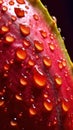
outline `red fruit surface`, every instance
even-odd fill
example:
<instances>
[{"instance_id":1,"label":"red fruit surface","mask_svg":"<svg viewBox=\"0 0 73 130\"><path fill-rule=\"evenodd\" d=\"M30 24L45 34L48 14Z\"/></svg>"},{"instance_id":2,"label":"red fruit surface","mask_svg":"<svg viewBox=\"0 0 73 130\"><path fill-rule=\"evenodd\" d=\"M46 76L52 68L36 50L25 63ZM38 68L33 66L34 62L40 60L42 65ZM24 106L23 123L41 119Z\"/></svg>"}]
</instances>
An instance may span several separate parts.
<instances>
[{"instance_id":1,"label":"red fruit surface","mask_svg":"<svg viewBox=\"0 0 73 130\"><path fill-rule=\"evenodd\" d=\"M72 74L73 68L71 62L66 51L67 51L64 46L64 42L60 35L60 32L56 28L56 21L50 17L47 13L47 9L45 9L39 0L33 1L35 0L13 0L15 1L9 0L0 0L0 129L3 130L59 130L73 130L73 72Z\"/></svg>"}]
</instances>

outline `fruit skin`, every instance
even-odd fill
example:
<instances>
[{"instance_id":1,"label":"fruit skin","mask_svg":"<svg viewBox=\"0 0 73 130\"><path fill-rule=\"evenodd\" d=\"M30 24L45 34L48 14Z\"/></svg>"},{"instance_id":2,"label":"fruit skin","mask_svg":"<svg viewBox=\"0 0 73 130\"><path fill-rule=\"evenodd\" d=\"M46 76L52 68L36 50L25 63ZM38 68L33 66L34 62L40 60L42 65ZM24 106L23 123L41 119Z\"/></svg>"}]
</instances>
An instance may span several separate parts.
<instances>
[{"instance_id":1,"label":"fruit skin","mask_svg":"<svg viewBox=\"0 0 73 130\"><path fill-rule=\"evenodd\" d=\"M73 104L73 70L72 63L69 57L65 47L64 42L60 35L60 33L57 28L56 21L49 15L47 10L42 4L39 0L34 1L34 0L22 1L18 0L13 2L9 0L4 0L0 5L0 99L0 121L1 119L0 128L3 130L22 130L26 129L37 130L43 129L41 130L62 130L60 129L67 130L72 130L73 126L73 121L72 123L73 115L73 107L72 102Z\"/></svg>"}]
</instances>

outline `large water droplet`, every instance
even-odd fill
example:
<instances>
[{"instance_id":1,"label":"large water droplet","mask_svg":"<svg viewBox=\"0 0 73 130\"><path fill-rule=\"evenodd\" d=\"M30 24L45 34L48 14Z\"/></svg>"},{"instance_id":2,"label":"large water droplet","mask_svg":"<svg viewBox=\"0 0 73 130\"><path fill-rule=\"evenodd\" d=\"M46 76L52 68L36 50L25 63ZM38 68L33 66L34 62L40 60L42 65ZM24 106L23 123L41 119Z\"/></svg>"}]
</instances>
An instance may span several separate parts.
<instances>
[{"instance_id":1,"label":"large water droplet","mask_svg":"<svg viewBox=\"0 0 73 130\"><path fill-rule=\"evenodd\" d=\"M20 4L24 4L25 3L24 0L15 0Z\"/></svg>"},{"instance_id":2,"label":"large water droplet","mask_svg":"<svg viewBox=\"0 0 73 130\"><path fill-rule=\"evenodd\" d=\"M46 67L50 67L52 64L52 62L50 58L46 56L43 57L43 62Z\"/></svg>"},{"instance_id":3,"label":"large water droplet","mask_svg":"<svg viewBox=\"0 0 73 130\"><path fill-rule=\"evenodd\" d=\"M34 42L35 48L39 51L43 51L44 50L43 43L40 42L35 40Z\"/></svg>"},{"instance_id":4,"label":"large water droplet","mask_svg":"<svg viewBox=\"0 0 73 130\"><path fill-rule=\"evenodd\" d=\"M17 59L20 60L25 60L27 55L26 50L22 48L18 48L16 52Z\"/></svg>"},{"instance_id":5,"label":"large water droplet","mask_svg":"<svg viewBox=\"0 0 73 130\"><path fill-rule=\"evenodd\" d=\"M15 38L13 36L9 35L8 34L5 38L7 44L14 42Z\"/></svg>"},{"instance_id":6,"label":"large water droplet","mask_svg":"<svg viewBox=\"0 0 73 130\"><path fill-rule=\"evenodd\" d=\"M4 25L1 27L1 29L3 33L7 33L9 31L9 27Z\"/></svg>"},{"instance_id":7,"label":"large water droplet","mask_svg":"<svg viewBox=\"0 0 73 130\"><path fill-rule=\"evenodd\" d=\"M10 0L9 3L10 5L14 5L14 1L12 0Z\"/></svg>"},{"instance_id":8,"label":"large water droplet","mask_svg":"<svg viewBox=\"0 0 73 130\"><path fill-rule=\"evenodd\" d=\"M21 33L25 36L26 36L30 34L30 28L27 26L20 24L20 27L19 25Z\"/></svg>"},{"instance_id":9,"label":"large water droplet","mask_svg":"<svg viewBox=\"0 0 73 130\"><path fill-rule=\"evenodd\" d=\"M40 31L40 32L43 38L46 38L47 36L47 32L43 30Z\"/></svg>"},{"instance_id":10,"label":"large water droplet","mask_svg":"<svg viewBox=\"0 0 73 130\"><path fill-rule=\"evenodd\" d=\"M51 111L53 108L53 102L52 104L51 100L48 99L44 101L44 106L47 111Z\"/></svg>"},{"instance_id":11,"label":"large water droplet","mask_svg":"<svg viewBox=\"0 0 73 130\"><path fill-rule=\"evenodd\" d=\"M46 79L43 73L39 71L37 67L35 67L34 72L34 76L33 77L36 84L41 88L45 86L46 84Z\"/></svg>"},{"instance_id":12,"label":"large water droplet","mask_svg":"<svg viewBox=\"0 0 73 130\"><path fill-rule=\"evenodd\" d=\"M25 14L24 10L22 10L19 8L14 8L15 14L18 16L16 17L22 18L20 17L24 17L24 12Z\"/></svg>"}]
</instances>

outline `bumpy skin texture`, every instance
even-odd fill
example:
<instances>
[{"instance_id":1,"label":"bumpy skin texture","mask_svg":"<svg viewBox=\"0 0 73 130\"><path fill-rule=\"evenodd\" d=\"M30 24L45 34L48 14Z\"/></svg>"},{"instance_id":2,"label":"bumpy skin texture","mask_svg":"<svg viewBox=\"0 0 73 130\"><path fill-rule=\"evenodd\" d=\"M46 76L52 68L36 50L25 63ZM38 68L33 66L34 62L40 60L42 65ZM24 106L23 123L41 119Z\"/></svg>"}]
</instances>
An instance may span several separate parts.
<instances>
[{"instance_id":1,"label":"bumpy skin texture","mask_svg":"<svg viewBox=\"0 0 73 130\"><path fill-rule=\"evenodd\" d=\"M61 130L73 130L73 81L72 64L68 55L65 48L63 40L61 37L56 25L56 20L51 18L47 11L43 6L39 0L16 0L12 1L8 0L0 0L0 129L5 130Z\"/></svg>"}]
</instances>

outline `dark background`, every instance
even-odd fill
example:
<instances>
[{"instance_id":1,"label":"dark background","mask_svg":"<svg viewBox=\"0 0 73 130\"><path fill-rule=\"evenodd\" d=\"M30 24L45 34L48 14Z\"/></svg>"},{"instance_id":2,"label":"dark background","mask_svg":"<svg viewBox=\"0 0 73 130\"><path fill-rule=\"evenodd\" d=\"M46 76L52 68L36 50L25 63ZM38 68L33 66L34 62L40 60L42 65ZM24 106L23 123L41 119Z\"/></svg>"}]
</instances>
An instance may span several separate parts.
<instances>
[{"instance_id":1,"label":"dark background","mask_svg":"<svg viewBox=\"0 0 73 130\"><path fill-rule=\"evenodd\" d=\"M73 62L73 1L71 0L40 0L44 3L43 4L47 6L48 10L53 17L54 15L57 19L57 24L59 28L60 26L61 30L61 34L64 38L65 36L65 44L69 54Z\"/></svg>"}]
</instances>

